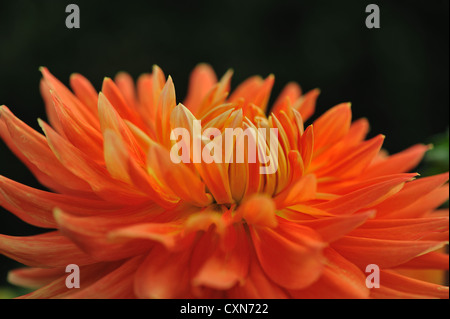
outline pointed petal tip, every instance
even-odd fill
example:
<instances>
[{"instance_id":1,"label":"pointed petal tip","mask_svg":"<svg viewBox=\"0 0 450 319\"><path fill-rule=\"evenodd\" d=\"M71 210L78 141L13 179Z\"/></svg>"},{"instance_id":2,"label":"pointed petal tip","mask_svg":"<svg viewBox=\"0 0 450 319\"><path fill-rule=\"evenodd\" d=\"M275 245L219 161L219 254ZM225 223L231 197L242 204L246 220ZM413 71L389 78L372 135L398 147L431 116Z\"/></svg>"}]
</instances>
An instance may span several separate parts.
<instances>
[{"instance_id":1,"label":"pointed petal tip","mask_svg":"<svg viewBox=\"0 0 450 319\"><path fill-rule=\"evenodd\" d=\"M44 66L39 66L38 70L40 71L38 72L45 73L43 72L48 72L48 68Z\"/></svg>"},{"instance_id":2,"label":"pointed petal tip","mask_svg":"<svg viewBox=\"0 0 450 319\"><path fill-rule=\"evenodd\" d=\"M153 73L157 72L161 72L162 74L162 70L157 64L153 64L152 67L152 71Z\"/></svg>"}]
</instances>

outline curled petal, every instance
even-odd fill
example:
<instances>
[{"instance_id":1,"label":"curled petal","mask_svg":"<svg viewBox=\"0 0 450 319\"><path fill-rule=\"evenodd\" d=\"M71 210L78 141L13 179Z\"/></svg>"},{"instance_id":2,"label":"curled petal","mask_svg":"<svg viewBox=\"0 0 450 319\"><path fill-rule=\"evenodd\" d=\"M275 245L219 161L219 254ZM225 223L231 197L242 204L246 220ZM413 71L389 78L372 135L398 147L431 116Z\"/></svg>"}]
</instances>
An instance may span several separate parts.
<instances>
[{"instance_id":1,"label":"curled petal","mask_svg":"<svg viewBox=\"0 0 450 319\"><path fill-rule=\"evenodd\" d=\"M262 228L250 228L251 235L260 264L264 271L272 281L283 287L290 289L300 289L308 287L320 277L324 264L322 253L324 246L316 232L307 227L287 222L282 222L276 229Z\"/></svg>"}]
</instances>

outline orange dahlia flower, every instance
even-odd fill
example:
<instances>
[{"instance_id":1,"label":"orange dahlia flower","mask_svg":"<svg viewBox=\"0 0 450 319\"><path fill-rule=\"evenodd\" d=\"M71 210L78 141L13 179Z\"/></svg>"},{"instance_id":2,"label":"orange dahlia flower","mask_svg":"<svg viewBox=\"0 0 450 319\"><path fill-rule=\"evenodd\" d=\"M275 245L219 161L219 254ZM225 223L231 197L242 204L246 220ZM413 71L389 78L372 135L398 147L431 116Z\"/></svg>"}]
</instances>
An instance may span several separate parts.
<instances>
[{"instance_id":1,"label":"orange dahlia flower","mask_svg":"<svg viewBox=\"0 0 450 319\"><path fill-rule=\"evenodd\" d=\"M121 72L115 79L105 78L100 94L81 74L71 75L69 90L44 67L40 86L50 124L39 120L44 136L22 122L4 105L0 110L0 136L49 191L37 190L0 176L0 204L25 222L50 230L43 234L27 237L0 236L0 252L30 267L10 271L8 278L11 283L37 289L22 298L448 298L448 287L407 276L403 270L449 269L449 256L441 252L448 241L448 211L439 208L448 198L448 173L420 179L412 171L429 147L419 144L391 157L381 149L384 135L365 140L369 128L366 118L353 121L350 105L346 103L335 106L305 128L305 124L314 112L318 89L304 94L296 83L289 83L272 106L270 116L265 116L274 77L251 77L229 94L232 71L227 72L219 81L210 66L202 64L193 70L186 99L178 106L173 82L156 65L151 74L142 75L135 86L130 75ZM251 162L246 152L244 162L173 162L169 153L175 141L170 138L173 128L183 128L192 134L194 120L201 120L203 129L216 127L222 134L226 128L278 128L277 149L267 147L269 139L252 136L259 152L278 153L278 168L274 174L260 174L260 160ZM79 265L80 287L71 289L66 284L66 266ZM368 265L379 268L379 288L367 285ZM243 140L236 138L230 146L235 149ZM208 142L202 137L202 147Z\"/></svg>"}]
</instances>

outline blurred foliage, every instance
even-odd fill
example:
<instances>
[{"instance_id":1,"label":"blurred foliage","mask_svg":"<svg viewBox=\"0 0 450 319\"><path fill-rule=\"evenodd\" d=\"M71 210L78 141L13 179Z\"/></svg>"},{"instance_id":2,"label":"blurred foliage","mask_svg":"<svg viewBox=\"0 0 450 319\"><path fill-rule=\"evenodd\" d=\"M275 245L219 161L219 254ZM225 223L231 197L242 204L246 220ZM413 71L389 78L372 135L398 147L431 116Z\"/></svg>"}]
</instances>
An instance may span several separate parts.
<instances>
[{"instance_id":1,"label":"blurred foliage","mask_svg":"<svg viewBox=\"0 0 450 319\"><path fill-rule=\"evenodd\" d=\"M23 288L8 286L4 286L0 287L0 299L11 299L21 296L30 292L32 292L28 289Z\"/></svg>"},{"instance_id":2,"label":"blurred foliage","mask_svg":"<svg viewBox=\"0 0 450 319\"><path fill-rule=\"evenodd\" d=\"M449 128L446 132L432 137L430 141L433 147L430 151L428 151L424 159L423 170L421 172L424 176L428 176L446 172L450 171L449 170Z\"/></svg>"}]
</instances>

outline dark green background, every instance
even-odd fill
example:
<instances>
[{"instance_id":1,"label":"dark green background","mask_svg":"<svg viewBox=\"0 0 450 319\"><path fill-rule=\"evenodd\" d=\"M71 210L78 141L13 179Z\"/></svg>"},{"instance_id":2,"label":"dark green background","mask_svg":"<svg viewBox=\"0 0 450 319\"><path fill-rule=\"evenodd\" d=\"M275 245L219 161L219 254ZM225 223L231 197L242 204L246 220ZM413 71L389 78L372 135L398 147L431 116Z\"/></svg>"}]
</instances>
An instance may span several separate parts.
<instances>
[{"instance_id":1,"label":"dark green background","mask_svg":"<svg viewBox=\"0 0 450 319\"><path fill-rule=\"evenodd\" d=\"M299 82L305 91L318 87L322 90L317 107L319 113L340 102L352 101L354 117L368 117L372 126L371 136L381 132L387 136L385 146L390 152L397 152L417 142L430 142L434 135L444 132L448 126L449 96L449 41L449 2L445 0L423 1L361 1L163 1L154 4L147 1L30 1L0 1L0 104L5 104L18 116L33 127L38 128L36 118L45 117L43 104L39 94L39 66L46 66L67 85L71 72L79 72L90 78L98 90L104 76L113 76L119 71L126 70L135 78L141 73L151 71L152 64L157 64L174 79L178 100L184 97L190 71L198 62L209 62L221 76L229 67L235 70L232 86L255 74L266 75L273 73L277 76L273 94L278 94L285 83L292 80ZM0 142L0 174L32 186L40 187L27 170ZM36 231L0 208L0 234L25 235ZM78 4L81 11L81 28L68 30L65 26L65 7L70 3ZM365 7L370 3L379 4L381 12L381 29L367 29ZM0 285L4 282L6 271L15 265L5 257L0 257Z\"/></svg>"}]
</instances>

